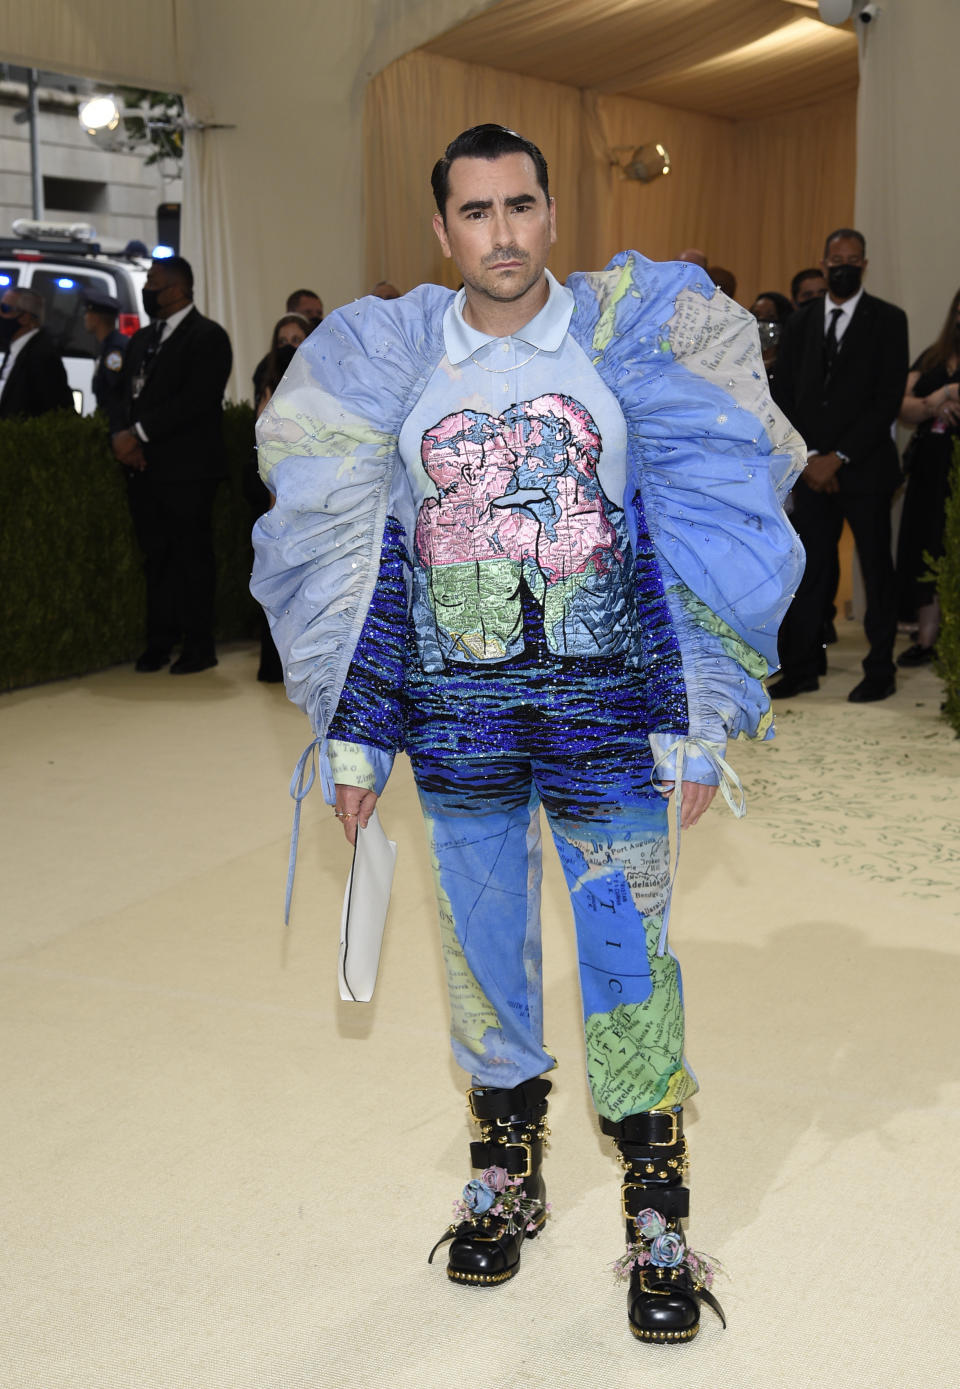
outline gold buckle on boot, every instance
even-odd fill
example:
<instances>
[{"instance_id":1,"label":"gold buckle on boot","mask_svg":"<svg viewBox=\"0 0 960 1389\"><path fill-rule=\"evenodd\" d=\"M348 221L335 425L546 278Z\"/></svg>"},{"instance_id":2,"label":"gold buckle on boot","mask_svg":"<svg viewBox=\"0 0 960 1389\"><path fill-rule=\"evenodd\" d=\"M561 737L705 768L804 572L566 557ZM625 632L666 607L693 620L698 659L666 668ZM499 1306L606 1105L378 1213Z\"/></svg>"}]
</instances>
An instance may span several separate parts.
<instances>
[{"instance_id":1,"label":"gold buckle on boot","mask_svg":"<svg viewBox=\"0 0 960 1389\"><path fill-rule=\"evenodd\" d=\"M659 1141L649 1140L643 1145L649 1147L671 1147L676 1145L680 1140L680 1135L678 1131L678 1116L676 1111L672 1110L666 1111L650 1111L662 1115L669 1116L672 1125L669 1139Z\"/></svg>"},{"instance_id":2,"label":"gold buckle on boot","mask_svg":"<svg viewBox=\"0 0 960 1389\"><path fill-rule=\"evenodd\" d=\"M650 1190L644 1183L638 1182L624 1182L621 1186L621 1207L624 1220L629 1222L637 1218L627 1209L627 1194L630 1189ZM651 1189L651 1200L653 1200L654 1193Z\"/></svg>"},{"instance_id":3,"label":"gold buckle on boot","mask_svg":"<svg viewBox=\"0 0 960 1389\"><path fill-rule=\"evenodd\" d=\"M504 1143L504 1149L517 1148L524 1150L526 1155L525 1169L521 1172L517 1173L511 1173L508 1175L526 1178L532 1174L532 1146L529 1142L519 1141Z\"/></svg>"}]
</instances>

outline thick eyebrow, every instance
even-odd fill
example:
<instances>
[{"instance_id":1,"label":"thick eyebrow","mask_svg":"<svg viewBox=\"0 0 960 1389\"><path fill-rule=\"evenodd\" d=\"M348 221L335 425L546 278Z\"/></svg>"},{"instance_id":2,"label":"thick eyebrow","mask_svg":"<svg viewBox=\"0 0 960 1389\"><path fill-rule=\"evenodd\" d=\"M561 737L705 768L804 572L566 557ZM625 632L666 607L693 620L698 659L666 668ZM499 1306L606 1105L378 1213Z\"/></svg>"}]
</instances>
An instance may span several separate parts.
<instances>
[{"instance_id":1,"label":"thick eyebrow","mask_svg":"<svg viewBox=\"0 0 960 1389\"><path fill-rule=\"evenodd\" d=\"M462 204L457 211L462 214L476 210L489 210L493 205L493 199L472 200ZM535 202L535 195L528 193L524 193L505 198L504 202L507 207L512 207Z\"/></svg>"}]
</instances>

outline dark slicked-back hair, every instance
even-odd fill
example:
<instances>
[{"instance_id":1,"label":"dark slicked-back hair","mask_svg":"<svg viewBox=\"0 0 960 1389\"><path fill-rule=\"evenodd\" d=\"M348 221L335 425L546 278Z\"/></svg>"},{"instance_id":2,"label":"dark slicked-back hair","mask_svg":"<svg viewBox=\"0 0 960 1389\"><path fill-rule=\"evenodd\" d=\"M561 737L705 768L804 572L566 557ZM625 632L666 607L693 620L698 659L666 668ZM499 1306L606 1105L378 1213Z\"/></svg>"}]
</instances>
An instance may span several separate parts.
<instances>
[{"instance_id":1,"label":"dark slicked-back hair","mask_svg":"<svg viewBox=\"0 0 960 1389\"><path fill-rule=\"evenodd\" d=\"M838 228L830 233L827 237L824 246L824 259L826 259L829 253L829 248L832 242L840 238L851 238L856 240L860 243L862 256L866 257L866 245L865 238L862 233L855 229L849 228Z\"/></svg>"},{"instance_id":2,"label":"dark slicked-back hair","mask_svg":"<svg viewBox=\"0 0 960 1389\"><path fill-rule=\"evenodd\" d=\"M154 259L154 263L166 271L170 278L176 283L180 284L188 296L193 297L194 279L191 265L184 257L178 256Z\"/></svg>"},{"instance_id":3,"label":"dark slicked-back hair","mask_svg":"<svg viewBox=\"0 0 960 1389\"><path fill-rule=\"evenodd\" d=\"M537 146L515 132L498 124L488 123L475 126L463 132L449 143L443 155L434 166L431 177L432 188L438 210L445 222L445 211L449 193L449 168L457 158L473 158L493 160L507 154L520 153L528 155L535 166L537 182L549 202L548 172L546 160Z\"/></svg>"}]
</instances>

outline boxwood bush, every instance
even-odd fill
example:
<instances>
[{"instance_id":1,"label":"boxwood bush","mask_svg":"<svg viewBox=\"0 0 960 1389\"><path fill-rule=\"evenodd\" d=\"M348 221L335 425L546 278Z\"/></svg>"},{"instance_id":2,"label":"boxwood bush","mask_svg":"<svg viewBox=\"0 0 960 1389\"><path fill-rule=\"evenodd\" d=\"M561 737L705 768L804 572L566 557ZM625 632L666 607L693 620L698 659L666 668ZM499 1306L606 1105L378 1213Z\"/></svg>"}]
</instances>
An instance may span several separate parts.
<instances>
[{"instance_id":1,"label":"boxwood bush","mask_svg":"<svg viewBox=\"0 0 960 1389\"><path fill-rule=\"evenodd\" d=\"M0 690L63 677L75 676L134 658L144 645L144 582L119 468L110 452L105 424L98 417L80 417L63 411L30 420L0 421ZM249 534L255 512L249 499L252 468L253 412L248 404L225 408L225 430L230 462L230 475L218 491L215 507L215 545L218 562L216 634L221 641L249 637L257 634L257 608L248 591L252 554Z\"/></svg>"}]
</instances>

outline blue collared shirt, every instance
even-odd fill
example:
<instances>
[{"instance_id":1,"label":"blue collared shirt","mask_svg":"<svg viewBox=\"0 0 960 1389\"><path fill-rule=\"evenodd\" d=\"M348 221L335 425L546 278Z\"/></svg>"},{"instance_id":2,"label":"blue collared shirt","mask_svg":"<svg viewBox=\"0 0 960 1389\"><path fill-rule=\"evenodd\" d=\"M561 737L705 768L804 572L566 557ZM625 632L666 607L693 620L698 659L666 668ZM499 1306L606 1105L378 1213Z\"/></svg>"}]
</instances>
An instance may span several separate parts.
<instances>
[{"instance_id":1,"label":"blue collared shirt","mask_svg":"<svg viewBox=\"0 0 960 1389\"><path fill-rule=\"evenodd\" d=\"M451 364L458 365L471 357L488 362L493 358L502 357L491 364L501 367L507 365L507 351L517 355L516 343L520 342L543 351L554 352L559 349L567 332L574 305L574 295L546 269L545 275L549 289L548 298L542 309L526 324L507 337L491 337L470 326L462 315L467 293L462 287L443 316L443 331L446 354Z\"/></svg>"}]
</instances>

